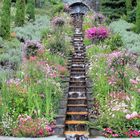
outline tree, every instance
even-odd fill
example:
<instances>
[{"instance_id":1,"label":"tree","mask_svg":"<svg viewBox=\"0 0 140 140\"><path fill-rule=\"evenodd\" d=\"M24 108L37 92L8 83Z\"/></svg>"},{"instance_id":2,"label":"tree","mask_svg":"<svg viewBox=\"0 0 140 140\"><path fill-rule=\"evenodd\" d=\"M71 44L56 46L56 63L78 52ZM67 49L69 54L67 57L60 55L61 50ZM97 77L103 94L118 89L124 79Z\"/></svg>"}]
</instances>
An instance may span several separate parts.
<instances>
[{"instance_id":1,"label":"tree","mask_svg":"<svg viewBox=\"0 0 140 140\"><path fill-rule=\"evenodd\" d=\"M140 32L140 1L138 0L137 0L137 4L136 15L136 30L139 34Z\"/></svg>"},{"instance_id":2,"label":"tree","mask_svg":"<svg viewBox=\"0 0 140 140\"><path fill-rule=\"evenodd\" d=\"M25 0L17 0L16 3L16 13L15 22L16 26L23 26L23 25L25 21Z\"/></svg>"},{"instance_id":3,"label":"tree","mask_svg":"<svg viewBox=\"0 0 140 140\"><path fill-rule=\"evenodd\" d=\"M125 15L126 10L125 1L127 0L101 0L101 9L103 14L104 14L111 19L113 19L120 18L124 13Z\"/></svg>"},{"instance_id":4,"label":"tree","mask_svg":"<svg viewBox=\"0 0 140 140\"><path fill-rule=\"evenodd\" d=\"M34 21L35 19L35 0L27 0L27 8L28 20L30 20Z\"/></svg>"},{"instance_id":5,"label":"tree","mask_svg":"<svg viewBox=\"0 0 140 140\"><path fill-rule=\"evenodd\" d=\"M127 15L129 18L129 15L132 9L132 0L126 0L126 9Z\"/></svg>"},{"instance_id":6,"label":"tree","mask_svg":"<svg viewBox=\"0 0 140 140\"><path fill-rule=\"evenodd\" d=\"M10 10L11 6L11 0L4 0L3 3L2 11L1 18L0 34L4 39L6 39L10 37L10 22L11 14Z\"/></svg>"}]
</instances>

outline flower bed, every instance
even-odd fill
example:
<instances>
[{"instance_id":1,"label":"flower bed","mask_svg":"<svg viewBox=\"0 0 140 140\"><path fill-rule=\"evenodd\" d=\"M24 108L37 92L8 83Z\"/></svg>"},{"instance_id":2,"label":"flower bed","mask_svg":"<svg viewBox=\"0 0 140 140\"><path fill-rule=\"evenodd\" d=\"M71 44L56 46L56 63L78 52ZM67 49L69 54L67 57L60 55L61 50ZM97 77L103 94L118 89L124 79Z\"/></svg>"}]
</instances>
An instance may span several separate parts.
<instances>
[{"instance_id":1,"label":"flower bed","mask_svg":"<svg viewBox=\"0 0 140 140\"><path fill-rule=\"evenodd\" d=\"M100 46L96 46L99 48L89 48L89 54L97 54L91 57L91 64L89 73L91 77L93 80L93 90L94 96L98 102L99 106L99 115L96 116L96 121L90 123L90 127L93 128L103 131L103 135L106 137L139 137L140 135L140 128L139 121L140 123L139 113L140 115L139 108L139 104L140 100L139 93L140 82L139 77L139 73L137 67L136 67L132 69L131 66L131 55L129 55L129 53L121 51L116 51L112 52L107 51L108 48L103 48ZM94 52L96 49L96 53ZM95 108L93 108L94 112Z\"/></svg>"}]
</instances>

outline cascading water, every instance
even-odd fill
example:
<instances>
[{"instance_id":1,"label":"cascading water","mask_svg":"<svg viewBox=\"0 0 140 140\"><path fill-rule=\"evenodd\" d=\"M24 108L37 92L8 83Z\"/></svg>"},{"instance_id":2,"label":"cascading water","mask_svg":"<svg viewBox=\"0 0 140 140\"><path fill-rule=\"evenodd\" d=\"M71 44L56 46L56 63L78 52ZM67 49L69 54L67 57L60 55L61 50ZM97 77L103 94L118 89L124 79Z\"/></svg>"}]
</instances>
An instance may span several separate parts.
<instances>
[{"instance_id":1,"label":"cascading water","mask_svg":"<svg viewBox=\"0 0 140 140\"><path fill-rule=\"evenodd\" d=\"M89 135L88 130L87 124L88 118L87 99L86 94L86 70L85 53L86 49L83 43L82 23L83 21L83 14L78 13L73 15L74 21L74 26L75 28L74 33L75 31L74 36L72 42L74 46L75 51L72 56L71 60L70 69L70 77L69 86L67 107L65 125L65 130L64 134L66 135L67 140L85 140L89 139L86 137Z\"/></svg>"}]
</instances>

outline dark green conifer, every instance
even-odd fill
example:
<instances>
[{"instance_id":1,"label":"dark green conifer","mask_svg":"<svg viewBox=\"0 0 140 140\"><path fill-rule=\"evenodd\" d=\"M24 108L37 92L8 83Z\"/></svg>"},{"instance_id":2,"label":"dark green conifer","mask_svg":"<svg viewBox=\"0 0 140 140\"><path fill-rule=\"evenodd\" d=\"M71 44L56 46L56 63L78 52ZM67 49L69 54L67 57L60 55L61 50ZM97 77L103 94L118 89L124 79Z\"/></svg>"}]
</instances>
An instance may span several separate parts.
<instances>
[{"instance_id":1,"label":"dark green conifer","mask_svg":"<svg viewBox=\"0 0 140 140\"><path fill-rule=\"evenodd\" d=\"M129 18L129 15L132 9L132 0L126 0L126 9L127 15Z\"/></svg>"},{"instance_id":2,"label":"dark green conifer","mask_svg":"<svg viewBox=\"0 0 140 140\"><path fill-rule=\"evenodd\" d=\"M1 18L0 34L4 39L6 39L10 37L10 19L11 15L10 17L11 13L10 11L11 5L11 0L3 0L3 4Z\"/></svg>"},{"instance_id":3,"label":"dark green conifer","mask_svg":"<svg viewBox=\"0 0 140 140\"><path fill-rule=\"evenodd\" d=\"M102 13L111 19L113 19L120 18L124 13L125 15L126 10L125 1L127 0L101 0L101 9Z\"/></svg>"},{"instance_id":4,"label":"dark green conifer","mask_svg":"<svg viewBox=\"0 0 140 140\"><path fill-rule=\"evenodd\" d=\"M27 8L28 20L34 21L35 19L35 0L27 0Z\"/></svg>"},{"instance_id":5,"label":"dark green conifer","mask_svg":"<svg viewBox=\"0 0 140 140\"><path fill-rule=\"evenodd\" d=\"M137 4L136 15L136 30L139 34L140 32L140 0L137 0Z\"/></svg>"},{"instance_id":6,"label":"dark green conifer","mask_svg":"<svg viewBox=\"0 0 140 140\"><path fill-rule=\"evenodd\" d=\"M17 26L23 26L23 25L25 21L25 0L17 0L16 3L16 11L15 24Z\"/></svg>"}]
</instances>

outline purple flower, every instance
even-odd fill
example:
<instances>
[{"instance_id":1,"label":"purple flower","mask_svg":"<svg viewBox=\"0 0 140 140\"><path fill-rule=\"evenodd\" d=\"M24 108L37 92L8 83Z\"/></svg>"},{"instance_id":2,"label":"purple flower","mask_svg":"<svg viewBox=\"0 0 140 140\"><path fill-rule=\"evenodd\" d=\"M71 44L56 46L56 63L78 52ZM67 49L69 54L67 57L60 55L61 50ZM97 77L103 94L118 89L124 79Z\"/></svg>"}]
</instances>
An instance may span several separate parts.
<instances>
[{"instance_id":1,"label":"purple flower","mask_svg":"<svg viewBox=\"0 0 140 140\"><path fill-rule=\"evenodd\" d=\"M109 31L106 27L100 26L102 27L94 27L87 30L86 31L86 37L89 39L95 39L95 38L100 40L103 39L107 38L109 35Z\"/></svg>"},{"instance_id":2,"label":"purple flower","mask_svg":"<svg viewBox=\"0 0 140 140\"><path fill-rule=\"evenodd\" d=\"M95 27L91 28L86 31L86 36L88 39L92 39L96 37L97 28Z\"/></svg>"}]
</instances>

